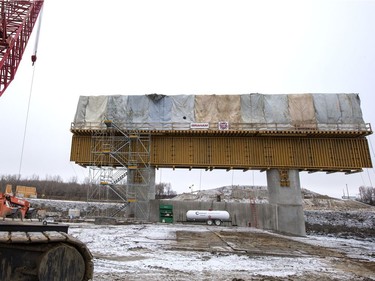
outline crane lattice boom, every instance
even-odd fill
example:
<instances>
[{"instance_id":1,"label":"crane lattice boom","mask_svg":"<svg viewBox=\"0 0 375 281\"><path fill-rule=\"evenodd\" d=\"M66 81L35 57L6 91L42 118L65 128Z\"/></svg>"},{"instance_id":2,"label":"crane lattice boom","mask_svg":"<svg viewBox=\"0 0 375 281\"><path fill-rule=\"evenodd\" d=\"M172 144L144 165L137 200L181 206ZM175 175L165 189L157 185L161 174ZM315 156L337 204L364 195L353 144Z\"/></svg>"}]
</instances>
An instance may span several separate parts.
<instances>
[{"instance_id":1,"label":"crane lattice boom","mask_svg":"<svg viewBox=\"0 0 375 281\"><path fill-rule=\"evenodd\" d=\"M0 56L0 96L1 96L14 78L18 67L27 44L44 1L43 0L25 1L19 1L5 0L0 2Z\"/></svg>"}]
</instances>

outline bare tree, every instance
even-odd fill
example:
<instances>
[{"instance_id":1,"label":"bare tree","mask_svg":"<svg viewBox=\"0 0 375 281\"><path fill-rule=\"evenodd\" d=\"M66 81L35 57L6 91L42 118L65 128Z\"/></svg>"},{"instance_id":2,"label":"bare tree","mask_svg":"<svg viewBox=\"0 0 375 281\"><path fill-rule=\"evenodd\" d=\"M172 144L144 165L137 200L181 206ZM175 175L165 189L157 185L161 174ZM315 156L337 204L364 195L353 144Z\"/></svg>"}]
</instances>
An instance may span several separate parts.
<instances>
[{"instance_id":1,"label":"bare tree","mask_svg":"<svg viewBox=\"0 0 375 281\"><path fill-rule=\"evenodd\" d=\"M156 184L155 187L155 194L158 198L159 197L164 195L164 189L165 183L158 183L160 184Z\"/></svg>"},{"instance_id":2,"label":"bare tree","mask_svg":"<svg viewBox=\"0 0 375 281\"><path fill-rule=\"evenodd\" d=\"M155 185L155 194L156 198L170 198L178 194L172 189L172 188L170 183L160 183Z\"/></svg>"},{"instance_id":3,"label":"bare tree","mask_svg":"<svg viewBox=\"0 0 375 281\"><path fill-rule=\"evenodd\" d=\"M375 205L375 188L371 187L360 186L359 188L360 200L361 202L372 205Z\"/></svg>"},{"instance_id":4,"label":"bare tree","mask_svg":"<svg viewBox=\"0 0 375 281\"><path fill-rule=\"evenodd\" d=\"M68 181L70 183L74 183L75 185L78 181L78 180L77 176L72 176Z\"/></svg>"},{"instance_id":5,"label":"bare tree","mask_svg":"<svg viewBox=\"0 0 375 281\"><path fill-rule=\"evenodd\" d=\"M173 191L170 183L167 183L165 186L165 195L169 197L169 196L176 195L176 193L174 190Z\"/></svg>"}]
</instances>

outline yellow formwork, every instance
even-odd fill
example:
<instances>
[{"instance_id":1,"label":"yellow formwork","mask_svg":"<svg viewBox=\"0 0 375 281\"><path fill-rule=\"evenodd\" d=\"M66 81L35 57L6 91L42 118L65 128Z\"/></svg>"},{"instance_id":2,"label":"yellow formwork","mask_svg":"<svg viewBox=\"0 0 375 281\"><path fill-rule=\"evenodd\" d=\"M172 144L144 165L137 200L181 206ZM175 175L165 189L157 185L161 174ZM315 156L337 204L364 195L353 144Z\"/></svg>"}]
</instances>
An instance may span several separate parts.
<instances>
[{"instance_id":1,"label":"yellow formwork","mask_svg":"<svg viewBox=\"0 0 375 281\"><path fill-rule=\"evenodd\" d=\"M337 171L348 172L353 172L372 167L367 139L363 137L350 138L288 137L277 136L251 137L238 135L227 136L198 134L194 135L151 135L150 165L156 167L181 168L230 169L269 169L273 168L284 169L296 169L300 170L333 172ZM108 155L102 155L98 152L93 152L92 148L98 140L88 135L73 135L71 153L71 160L83 166L114 166L119 165ZM125 155L129 147L125 146L122 148ZM134 152L135 147L129 149Z\"/></svg>"}]
</instances>

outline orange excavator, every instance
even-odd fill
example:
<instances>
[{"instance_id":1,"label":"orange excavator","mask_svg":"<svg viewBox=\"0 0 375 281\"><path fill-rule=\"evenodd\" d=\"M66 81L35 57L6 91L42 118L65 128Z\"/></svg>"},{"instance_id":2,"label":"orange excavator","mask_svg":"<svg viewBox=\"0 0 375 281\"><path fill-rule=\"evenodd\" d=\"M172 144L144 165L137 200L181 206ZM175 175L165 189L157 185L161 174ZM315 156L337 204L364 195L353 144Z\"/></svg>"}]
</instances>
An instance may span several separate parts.
<instances>
[{"instance_id":1,"label":"orange excavator","mask_svg":"<svg viewBox=\"0 0 375 281\"><path fill-rule=\"evenodd\" d=\"M93 280L93 257L85 244L68 234L68 226L57 224L44 224L37 222L27 222L19 220L9 220L4 218L8 216L23 218L27 217L31 209L28 201L13 196L9 194L0 194L0 214L3 218L0 222L0 281L11 281L15 280L22 281L82 281ZM41 11L44 0L0 0L0 97L14 78L21 60L28 41ZM31 59L34 66L36 59L36 47Z\"/></svg>"}]
</instances>

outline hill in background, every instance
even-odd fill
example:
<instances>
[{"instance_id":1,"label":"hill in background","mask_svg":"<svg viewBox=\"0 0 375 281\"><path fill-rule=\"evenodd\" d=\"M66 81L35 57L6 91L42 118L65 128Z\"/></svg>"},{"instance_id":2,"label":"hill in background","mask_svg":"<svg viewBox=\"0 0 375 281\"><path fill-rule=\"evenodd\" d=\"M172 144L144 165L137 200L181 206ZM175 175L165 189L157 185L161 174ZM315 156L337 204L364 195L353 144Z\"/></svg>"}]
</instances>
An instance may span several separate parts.
<instances>
[{"instance_id":1,"label":"hill in background","mask_svg":"<svg viewBox=\"0 0 375 281\"><path fill-rule=\"evenodd\" d=\"M266 186L225 186L214 189L196 191L191 193L183 193L173 198L173 200L192 201L211 201L232 202L249 203L252 199L256 204L268 203L268 191ZM339 211L365 209L372 209L375 207L353 200L344 200L330 197L326 195L319 194L303 188L301 191L302 193L304 208L306 210L335 210Z\"/></svg>"}]
</instances>

